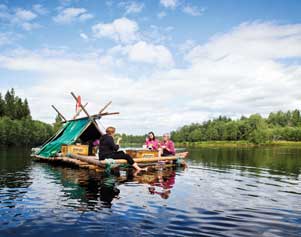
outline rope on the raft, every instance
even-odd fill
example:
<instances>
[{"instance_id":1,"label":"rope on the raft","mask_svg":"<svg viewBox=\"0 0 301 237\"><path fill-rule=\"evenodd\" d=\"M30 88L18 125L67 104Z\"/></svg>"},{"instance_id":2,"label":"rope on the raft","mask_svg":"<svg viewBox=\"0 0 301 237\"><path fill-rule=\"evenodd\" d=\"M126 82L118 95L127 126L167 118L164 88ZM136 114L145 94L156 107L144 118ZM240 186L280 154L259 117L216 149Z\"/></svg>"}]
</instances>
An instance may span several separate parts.
<instances>
[{"instance_id":1,"label":"rope on the raft","mask_svg":"<svg viewBox=\"0 0 301 237\"><path fill-rule=\"evenodd\" d=\"M106 160L105 158L105 169L106 171L110 171L111 170L113 165L115 164L115 160L111 158L107 158Z\"/></svg>"}]
</instances>

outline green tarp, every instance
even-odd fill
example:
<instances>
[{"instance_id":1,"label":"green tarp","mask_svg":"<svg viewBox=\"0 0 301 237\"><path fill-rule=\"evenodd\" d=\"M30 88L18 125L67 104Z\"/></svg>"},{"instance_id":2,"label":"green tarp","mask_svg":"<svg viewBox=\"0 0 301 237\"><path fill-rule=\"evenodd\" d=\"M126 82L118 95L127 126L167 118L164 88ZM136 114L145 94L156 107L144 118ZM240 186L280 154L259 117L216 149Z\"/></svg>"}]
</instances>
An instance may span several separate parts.
<instances>
[{"instance_id":1,"label":"green tarp","mask_svg":"<svg viewBox=\"0 0 301 237\"><path fill-rule=\"evenodd\" d=\"M89 118L85 118L79 120L67 122L62 129L63 134L56 139L56 138L48 143L42 147L40 151L36 154L45 157L52 157L56 155L61 149L62 144L73 144L76 140L78 137L88 125L90 122Z\"/></svg>"}]
</instances>

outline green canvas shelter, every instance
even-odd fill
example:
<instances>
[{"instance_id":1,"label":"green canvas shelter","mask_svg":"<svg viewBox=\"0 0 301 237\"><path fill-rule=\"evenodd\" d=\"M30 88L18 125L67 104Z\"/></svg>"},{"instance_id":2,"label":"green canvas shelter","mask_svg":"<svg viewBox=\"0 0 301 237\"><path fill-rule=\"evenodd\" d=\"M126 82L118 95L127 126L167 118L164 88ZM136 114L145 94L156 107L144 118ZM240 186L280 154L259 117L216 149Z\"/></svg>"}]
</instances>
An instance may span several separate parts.
<instances>
[{"instance_id":1,"label":"green canvas shelter","mask_svg":"<svg viewBox=\"0 0 301 237\"><path fill-rule=\"evenodd\" d=\"M101 135L95 124L88 118L84 118L80 119L66 122L63 126L54 137L43 146L37 153L37 155L45 157L53 157L57 155L61 150L62 145L66 144L67 145L73 144L77 141L79 141L83 144L91 142L100 137Z\"/></svg>"}]
</instances>

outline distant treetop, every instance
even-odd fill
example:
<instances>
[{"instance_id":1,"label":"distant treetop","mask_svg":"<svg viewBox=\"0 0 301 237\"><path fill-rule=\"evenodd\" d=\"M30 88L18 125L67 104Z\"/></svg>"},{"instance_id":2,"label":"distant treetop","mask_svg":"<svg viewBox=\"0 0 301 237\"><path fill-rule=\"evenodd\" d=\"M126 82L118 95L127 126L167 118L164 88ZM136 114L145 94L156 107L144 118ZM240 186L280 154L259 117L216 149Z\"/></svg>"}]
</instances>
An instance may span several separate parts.
<instances>
[{"instance_id":1,"label":"distant treetop","mask_svg":"<svg viewBox=\"0 0 301 237\"><path fill-rule=\"evenodd\" d=\"M15 95L15 91L12 87L12 89L7 91L4 97L4 99L0 92L0 117L4 117L4 116L8 117L12 119L16 119L17 120L25 118L31 118L30 111L27 99L22 100L21 98Z\"/></svg>"}]
</instances>

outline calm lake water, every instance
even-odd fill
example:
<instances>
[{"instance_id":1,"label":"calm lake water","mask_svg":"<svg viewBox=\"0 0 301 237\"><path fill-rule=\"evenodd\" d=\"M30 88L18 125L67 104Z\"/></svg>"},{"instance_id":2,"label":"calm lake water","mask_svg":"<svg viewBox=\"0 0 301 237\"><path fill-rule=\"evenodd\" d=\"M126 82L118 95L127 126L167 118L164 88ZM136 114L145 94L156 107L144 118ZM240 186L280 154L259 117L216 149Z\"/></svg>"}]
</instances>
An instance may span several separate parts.
<instances>
[{"instance_id":1,"label":"calm lake water","mask_svg":"<svg viewBox=\"0 0 301 237\"><path fill-rule=\"evenodd\" d=\"M115 171L114 175L51 165L32 161L27 150L0 150L0 236L56 236L178 236L301 236L301 148L282 148L210 148L192 149L187 168L164 168L159 166L151 171L134 176L130 171Z\"/></svg>"}]
</instances>

